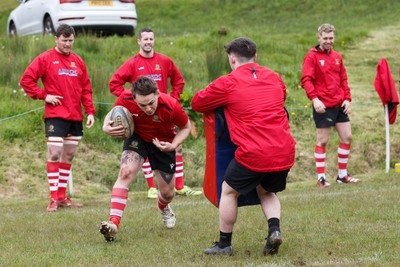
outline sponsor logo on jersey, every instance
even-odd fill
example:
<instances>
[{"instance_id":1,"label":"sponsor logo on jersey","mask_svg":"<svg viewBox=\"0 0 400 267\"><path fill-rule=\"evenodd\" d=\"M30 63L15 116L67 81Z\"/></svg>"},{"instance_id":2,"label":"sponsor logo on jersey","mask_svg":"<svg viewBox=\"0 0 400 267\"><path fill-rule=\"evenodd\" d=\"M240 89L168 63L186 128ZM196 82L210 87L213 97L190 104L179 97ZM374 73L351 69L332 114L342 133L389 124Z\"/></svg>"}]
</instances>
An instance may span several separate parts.
<instances>
[{"instance_id":1,"label":"sponsor logo on jersey","mask_svg":"<svg viewBox=\"0 0 400 267\"><path fill-rule=\"evenodd\" d=\"M319 61L322 67L323 65L324 67L325 61L325 60L319 60Z\"/></svg>"},{"instance_id":2,"label":"sponsor logo on jersey","mask_svg":"<svg viewBox=\"0 0 400 267\"><path fill-rule=\"evenodd\" d=\"M58 71L58 75L65 75L73 77L77 77L78 75L78 71L76 70L61 68Z\"/></svg>"},{"instance_id":3,"label":"sponsor logo on jersey","mask_svg":"<svg viewBox=\"0 0 400 267\"><path fill-rule=\"evenodd\" d=\"M146 76L156 81L161 81L162 79L162 75L160 74L150 74Z\"/></svg>"},{"instance_id":4,"label":"sponsor logo on jersey","mask_svg":"<svg viewBox=\"0 0 400 267\"><path fill-rule=\"evenodd\" d=\"M59 64L59 61L53 61L52 64Z\"/></svg>"},{"instance_id":5,"label":"sponsor logo on jersey","mask_svg":"<svg viewBox=\"0 0 400 267\"><path fill-rule=\"evenodd\" d=\"M142 67L139 67L138 70L144 70L144 69L143 65Z\"/></svg>"}]
</instances>

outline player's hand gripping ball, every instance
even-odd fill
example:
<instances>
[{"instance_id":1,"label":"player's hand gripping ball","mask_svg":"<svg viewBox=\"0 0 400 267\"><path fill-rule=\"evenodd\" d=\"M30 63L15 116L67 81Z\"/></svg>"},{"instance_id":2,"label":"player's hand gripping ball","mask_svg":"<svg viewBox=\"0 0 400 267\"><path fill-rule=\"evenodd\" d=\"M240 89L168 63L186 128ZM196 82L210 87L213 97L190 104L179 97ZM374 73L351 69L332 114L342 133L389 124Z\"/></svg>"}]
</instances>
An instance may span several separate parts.
<instances>
[{"instance_id":1,"label":"player's hand gripping ball","mask_svg":"<svg viewBox=\"0 0 400 267\"><path fill-rule=\"evenodd\" d=\"M118 126L123 126L124 128L124 135L120 138L122 139L126 139L128 138L133 134L134 130L134 122L131 114L128 109L122 106L115 106L107 115L105 119L105 120L109 121L113 121L113 123L111 126L115 127Z\"/></svg>"}]
</instances>

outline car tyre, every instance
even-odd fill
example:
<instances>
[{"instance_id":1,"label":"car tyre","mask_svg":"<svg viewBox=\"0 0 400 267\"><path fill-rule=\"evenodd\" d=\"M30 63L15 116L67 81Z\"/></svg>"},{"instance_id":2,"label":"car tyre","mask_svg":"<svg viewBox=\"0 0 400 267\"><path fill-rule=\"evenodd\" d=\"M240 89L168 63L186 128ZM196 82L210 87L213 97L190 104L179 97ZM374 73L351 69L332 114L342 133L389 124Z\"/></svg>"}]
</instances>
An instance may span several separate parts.
<instances>
[{"instance_id":1,"label":"car tyre","mask_svg":"<svg viewBox=\"0 0 400 267\"><path fill-rule=\"evenodd\" d=\"M9 29L9 36L11 37L15 37L17 36L17 32L16 27L14 23L15 22L10 22Z\"/></svg>"},{"instance_id":2,"label":"car tyre","mask_svg":"<svg viewBox=\"0 0 400 267\"><path fill-rule=\"evenodd\" d=\"M47 15L44 20L43 27L43 34L46 35L54 35L55 33L55 31L51 17Z\"/></svg>"}]
</instances>

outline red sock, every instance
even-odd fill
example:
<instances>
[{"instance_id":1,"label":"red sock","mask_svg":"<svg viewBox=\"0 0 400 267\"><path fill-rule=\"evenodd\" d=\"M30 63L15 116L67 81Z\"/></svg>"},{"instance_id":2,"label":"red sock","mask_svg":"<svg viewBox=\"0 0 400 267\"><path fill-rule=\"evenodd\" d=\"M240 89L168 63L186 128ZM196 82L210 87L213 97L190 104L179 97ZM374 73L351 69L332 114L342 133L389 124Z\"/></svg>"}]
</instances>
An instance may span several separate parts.
<instances>
[{"instance_id":1,"label":"red sock","mask_svg":"<svg viewBox=\"0 0 400 267\"><path fill-rule=\"evenodd\" d=\"M338 174L340 178L342 178L348 175L347 171L347 167L349 156L351 144L345 144L340 142L338 149Z\"/></svg>"},{"instance_id":2,"label":"red sock","mask_svg":"<svg viewBox=\"0 0 400 267\"><path fill-rule=\"evenodd\" d=\"M164 210L165 207L169 205L167 204L171 203L163 199L160 192L158 194L158 206L161 211Z\"/></svg>"},{"instance_id":3,"label":"red sock","mask_svg":"<svg viewBox=\"0 0 400 267\"><path fill-rule=\"evenodd\" d=\"M175 182L175 187L178 191L179 190L184 188L183 165L183 156L181 155L177 155L176 158L176 165Z\"/></svg>"},{"instance_id":4,"label":"red sock","mask_svg":"<svg viewBox=\"0 0 400 267\"><path fill-rule=\"evenodd\" d=\"M325 167L326 151L326 147L324 147L316 145L315 148L315 152L314 154L316 166L318 177L319 180L321 177L325 177Z\"/></svg>"},{"instance_id":5,"label":"red sock","mask_svg":"<svg viewBox=\"0 0 400 267\"><path fill-rule=\"evenodd\" d=\"M47 175L50 192L50 195L51 199L56 200L58 200L58 193L59 173L59 162L51 162L47 161L46 168Z\"/></svg>"},{"instance_id":6,"label":"red sock","mask_svg":"<svg viewBox=\"0 0 400 267\"><path fill-rule=\"evenodd\" d=\"M144 174L144 176L148 185L148 188L156 188L156 186L154 182L154 177L153 172L151 168L150 164L148 160L148 158L145 159L147 160L143 163L142 168L142 170Z\"/></svg>"},{"instance_id":7,"label":"red sock","mask_svg":"<svg viewBox=\"0 0 400 267\"><path fill-rule=\"evenodd\" d=\"M69 178L71 171L71 164L67 163L60 162L59 167L59 174L58 193L58 200L64 200L66 197L66 191Z\"/></svg>"},{"instance_id":8,"label":"red sock","mask_svg":"<svg viewBox=\"0 0 400 267\"><path fill-rule=\"evenodd\" d=\"M127 203L128 195L128 188L113 187L111 195L110 212L110 221L112 221L118 228L125 208Z\"/></svg>"}]
</instances>

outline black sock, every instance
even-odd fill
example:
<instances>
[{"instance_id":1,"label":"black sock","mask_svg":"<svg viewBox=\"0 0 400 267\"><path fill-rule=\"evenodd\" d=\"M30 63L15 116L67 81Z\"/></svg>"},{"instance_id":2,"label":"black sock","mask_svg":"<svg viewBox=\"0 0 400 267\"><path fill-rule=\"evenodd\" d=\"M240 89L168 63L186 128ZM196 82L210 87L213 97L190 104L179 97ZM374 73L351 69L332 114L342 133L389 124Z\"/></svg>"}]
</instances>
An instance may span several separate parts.
<instances>
[{"instance_id":1,"label":"black sock","mask_svg":"<svg viewBox=\"0 0 400 267\"><path fill-rule=\"evenodd\" d=\"M220 231L220 239L218 243L218 245L221 249L222 248L226 247L231 246L232 231L231 233L225 233Z\"/></svg>"},{"instance_id":2,"label":"black sock","mask_svg":"<svg viewBox=\"0 0 400 267\"><path fill-rule=\"evenodd\" d=\"M279 218L273 217L275 218L272 218L268 219L269 234L274 231L280 231L280 222Z\"/></svg>"}]
</instances>

